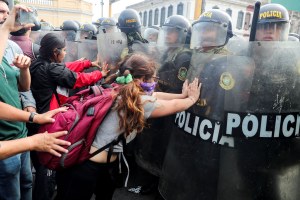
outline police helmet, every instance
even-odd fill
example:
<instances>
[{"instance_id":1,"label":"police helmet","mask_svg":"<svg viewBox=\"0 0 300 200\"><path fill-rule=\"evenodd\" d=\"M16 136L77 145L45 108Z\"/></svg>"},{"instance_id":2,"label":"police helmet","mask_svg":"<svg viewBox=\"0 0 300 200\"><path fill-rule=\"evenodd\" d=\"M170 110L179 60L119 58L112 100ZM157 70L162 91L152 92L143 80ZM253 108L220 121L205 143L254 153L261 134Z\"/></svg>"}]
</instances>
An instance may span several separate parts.
<instances>
[{"instance_id":1,"label":"police helmet","mask_svg":"<svg viewBox=\"0 0 300 200\"><path fill-rule=\"evenodd\" d=\"M92 39L94 35L98 34L97 33L97 29L94 25L86 23L87 24L83 24L80 28L80 38L83 39Z\"/></svg>"},{"instance_id":2,"label":"police helmet","mask_svg":"<svg viewBox=\"0 0 300 200\"><path fill-rule=\"evenodd\" d=\"M118 32L117 25L117 23L115 19L111 18L104 18L100 24L99 29L99 33L104 32L102 33L113 32Z\"/></svg>"},{"instance_id":3,"label":"police helmet","mask_svg":"<svg viewBox=\"0 0 300 200\"><path fill-rule=\"evenodd\" d=\"M225 12L218 9L213 9L203 13L199 18L199 19L192 24L191 50L195 48L201 49L210 48L221 47L227 44L230 38L234 37L233 36L231 17Z\"/></svg>"},{"instance_id":4,"label":"police helmet","mask_svg":"<svg viewBox=\"0 0 300 200\"><path fill-rule=\"evenodd\" d=\"M133 32L137 32L141 33L141 22L140 17L137 11L133 9L126 9L121 12L119 16L117 25L120 30L126 34Z\"/></svg>"},{"instance_id":5,"label":"police helmet","mask_svg":"<svg viewBox=\"0 0 300 200\"><path fill-rule=\"evenodd\" d=\"M162 26L161 30L159 34L158 43L160 45L174 46L181 45L185 44L187 35L189 33L191 26L189 21L184 17L180 15L174 15L167 18Z\"/></svg>"},{"instance_id":6,"label":"police helmet","mask_svg":"<svg viewBox=\"0 0 300 200\"><path fill-rule=\"evenodd\" d=\"M256 40L261 41L286 41L288 38L288 34L290 27L290 23L289 14L286 8L283 6L279 4L274 4L270 3L272 4L267 4L261 7L260 9L259 16L257 24ZM274 35L276 34L274 33L280 33L278 34Z\"/></svg>"},{"instance_id":7,"label":"police helmet","mask_svg":"<svg viewBox=\"0 0 300 200\"><path fill-rule=\"evenodd\" d=\"M76 32L79 30L79 26L75 21L71 20L68 20L64 21L61 27L61 29L66 31L68 30L72 30Z\"/></svg>"},{"instance_id":8,"label":"police helmet","mask_svg":"<svg viewBox=\"0 0 300 200\"><path fill-rule=\"evenodd\" d=\"M143 37L144 38L149 42L152 43L156 43L158 38L159 31L159 27L155 26L150 26L144 30Z\"/></svg>"},{"instance_id":9,"label":"police helmet","mask_svg":"<svg viewBox=\"0 0 300 200\"><path fill-rule=\"evenodd\" d=\"M98 28L102 22L105 18L106 17L102 17L98 19L97 18L96 22L92 22L92 24L96 25Z\"/></svg>"},{"instance_id":10,"label":"police helmet","mask_svg":"<svg viewBox=\"0 0 300 200\"><path fill-rule=\"evenodd\" d=\"M289 41L295 41L299 42L300 40L300 35L296 33L289 33L288 40Z\"/></svg>"},{"instance_id":11,"label":"police helmet","mask_svg":"<svg viewBox=\"0 0 300 200\"><path fill-rule=\"evenodd\" d=\"M54 28L50 23L43 21L40 22L41 26L41 29L39 30L46 31L50 31L54 30Z\"/></svg>"},{"instance_id":12,"label":"police helmet","mask_svg":"<svg viewBox=\"0 0 300 200\"><path fill-rule=\"evenodd\" d=\"M39 31L41 28L41 23L39 21L35 21L34 24L36 25L32 27L31 30L34 31Z\"/></svg>"}]
</instances>

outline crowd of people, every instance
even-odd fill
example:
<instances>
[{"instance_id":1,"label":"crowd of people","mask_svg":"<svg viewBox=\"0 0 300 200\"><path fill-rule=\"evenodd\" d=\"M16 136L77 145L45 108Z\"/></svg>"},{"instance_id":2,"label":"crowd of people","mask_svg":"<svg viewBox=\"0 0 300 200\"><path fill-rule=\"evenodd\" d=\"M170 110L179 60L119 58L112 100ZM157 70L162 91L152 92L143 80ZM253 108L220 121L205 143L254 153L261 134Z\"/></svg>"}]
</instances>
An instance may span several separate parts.
<instances>
[{"instance_id":1,"label":"crowd of people","mask_svg":"<svg viewBox=\"0 0 300 200\"><path fill-rule=\"evenodd\" d=\"M19 24L16 20L20 11L31 12L31 8L21 5L16 5L9 11L7 0L0 0L0 41L1 45L0 52L1 66L0 73L0 148L0 199L48 200L53 199L55 184L57 187L56 200L90 200L94 194L96 199L111 199L117 186L115 181L119 168L120 159L124 156L124 147L121 142L113 147L112 152L104 151L76 166L55 172L48 169L39 162L36 151L44 151L60 157L66 152L70 143L57 138L67 134L67 130L54 133L39 133L39 124L54 123L53 115L66 111L67 107L61 107L74 90L97 84L117 83L122 85L113 106L98 129L96 136L90 150L91 154L112 141L123 133L128 144L129 154L140 166L139 170L147 170L143 164L149 152L154 153L159 163L155 172L143 172L145 177L160 176L164 159L176 113L192 109L200 115L209 119L223 121L224 101L225 92L233 88L232 78L227 73L226 57L219 57L211 62L210 65L201 66L201 58L193 55L228 55L230 50L227 46L235 36L232 27L231 18L227 13L217 9L206 11L192 24L183 16L177 15L169 16L160 28L155 26L147 28L142 35L139 15L135 10L127 9L121 12L118 22L111 18L103 18L96 22L97 29L89 24L80 27L75 21L66 21L61 27L65 34L59 34L55 31L45 34L37 44L30 39L31 32L37 24ZM67 57L69 41L75 41L77 37L90 40L96 39L95 34L107 34L120 32L126 35L127 47L121 51L113 51L118 55L110 55L101 61L101 49L95 61L77 57ZM256 29L256 41L285 41L289 39L297 42L297 35L289 34L289 18L286 8L277 4L266 4L261 9L260 13L277 10L282 13L281 18L261 14ZM261 89L251 93L260 96L269 92L270 99L256 99L255 102L270 101L276 95L286 95L286 91L274 93ZM145 142L149 144L154 141L159 147L155 150L143 148ZM151 187L158 187L157 178L149 178ZM34 185L33 183L31 163L36 171ZM255 72L254 76L260 76L264 79L264 72ZM151 141L144 137L151 133ZM152 125L148 126L147 121L150 117ZM130 144L138 148L131 150ZM80 36L75 34L81 29ZM288 106L297 106L293 102Z\"/></svg>"}]
</instances>

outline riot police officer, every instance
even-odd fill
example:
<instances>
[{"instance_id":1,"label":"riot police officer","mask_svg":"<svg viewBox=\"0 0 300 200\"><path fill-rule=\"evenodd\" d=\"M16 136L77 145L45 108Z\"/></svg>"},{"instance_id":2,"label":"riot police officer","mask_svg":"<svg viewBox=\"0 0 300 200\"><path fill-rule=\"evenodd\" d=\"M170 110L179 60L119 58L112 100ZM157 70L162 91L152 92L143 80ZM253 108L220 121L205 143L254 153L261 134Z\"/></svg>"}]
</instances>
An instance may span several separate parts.
<instances>
[{"instance_id":1,"label":"riot police officer","mask_svg":"<svg viewBox=\"0 0 300 200\"><path fill-rule=\"evenodd\" d=\"M166 48L161 59L162 64L158 71L158 76L160 77L159 84L159 90L166 92L180 92L184 81L185 81L189 65L190 65L191 54L190 50L186 48L186 42L187 36L190 30L191 26L188 20L184 17L180 15L174 15L167 18L162 26L161 30L159 34L158 42L158 46Z\"/></svg>"},{"instance_id":2,"label":"riot police officer","mask_svg":"<svg viewBox=\"0 0 300 200\"><path fill-rule=\"evenodd\" d=\"M159 31L159 27L155 26L150 26L144 30L143 37L150 43L157 43Z\"/></svg>"},{"instance_id":3,"label":"riot police officer","mask_svg":"<svg viewBox=\"0 0 300 200\"><path fill-rule=\"evenodd\" d=\"M95 26L91 24L85 23L87 24L83 24L80 28L80 39L96 39L95 35L97 34L97 30Z\"/></svg>"},{"instance_id":4,"label":"riot police officer","mask_svg":"<svg viewBox=\"0 0 300 200\"><path fill-rule=\"evenodd\" d=\"M99 29L99 34L100 32L107 33L111 33L116 32L118 31L117 24L116 20L112 18L104 18L100 24Z\"/></svg>"},{"instance_id":5,"label":"riot police officer","mask_svg":"<svg viewBox=\"0 0 300 200\"><path fill-rule=\"evenodd\" d=\"M144 39L141 35L141 23L139 15L136 10L130 9L126 9L121 12L119 16L117 25L121 32L125 33L127 37L128 48L128 52L123 52L121 57L123 57L127 54L129 54L135 52L144 52L146 55L148 52L147 45L148 41Z\"/></svg>"},{"instance_id":6,"label":"riot police officer","mask_svg":"<svg viewBox=\"0 0 300 200\"><path fill-rule=\"evenodd\" d=\"M64 21L61 27L62 31L65 33L65 37L67 41L76 41L78 38L77 34L80 28L78 24L74 21L70 20L65 20L67 21Z\"/></svg>"},{"instance_id":7,"label":"riot police officer","mask_svg":"<svg viewBox=\"0 0 300 200\"><path fill-rule=\"evenodd\" d=\"M279 4L268 4L266 5L265 5L260 8L259 17L256 29L256 40L259 41L287 41L288 39L288 35L290 27L290 23L289 14L286 8Z\"/></svg>"}]
</instances>

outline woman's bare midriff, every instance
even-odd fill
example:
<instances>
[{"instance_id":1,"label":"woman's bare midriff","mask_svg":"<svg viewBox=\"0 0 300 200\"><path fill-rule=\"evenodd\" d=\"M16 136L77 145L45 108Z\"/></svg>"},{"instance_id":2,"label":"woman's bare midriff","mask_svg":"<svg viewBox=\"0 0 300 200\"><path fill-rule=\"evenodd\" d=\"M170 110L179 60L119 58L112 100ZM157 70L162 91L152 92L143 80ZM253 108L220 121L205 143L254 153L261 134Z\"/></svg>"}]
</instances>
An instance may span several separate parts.
<instances>
[{"instance_id":1,"label":"woman's bare midriff","mask_svg":"<svg viewBox=\"0 0 300 200\"><path fill-rule=\"evenodd\" d=\"M98 163L107 163L107 158L108 152L104 150L105 151L103 151L91 158L89 159L92 161ZM117 158L117 154L112 154L111 157L110 162L112 162L116 160ZM98 148L91 146L90 153L92 153L98 150Z\"/></svg>"}]
</instances>

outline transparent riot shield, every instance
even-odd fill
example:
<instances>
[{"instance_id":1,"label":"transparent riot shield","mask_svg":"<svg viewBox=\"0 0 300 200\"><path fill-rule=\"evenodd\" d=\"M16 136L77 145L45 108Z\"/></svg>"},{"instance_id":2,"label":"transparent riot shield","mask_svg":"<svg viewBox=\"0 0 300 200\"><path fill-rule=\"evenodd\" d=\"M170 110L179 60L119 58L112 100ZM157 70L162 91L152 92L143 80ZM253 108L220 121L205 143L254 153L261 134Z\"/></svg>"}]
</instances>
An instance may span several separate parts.
<instances>
[{"instance_id":1,"label":"transparent riot shield","mask_svg":"<svg viewBox=\"0 0 300 200\"><path fill-rule=\"evenodd\" d=\"M78 57L80 58L84 58L93 61L95 61L97 58L98 51L97 42L96 40L89 40L85 39L87 40L80 40L78 43Z\"/></svg>"},{"instance_id":2,"label":"transparent riot shield","mask_svg":"<svg viewBox=\"0 0 300 200\"><path fill-rule=\"evenodd\" d=\"M75 41L66 41L66 52L67 52L65 57L64 62L72 62L77 60L81 58L78 54L79 54L78 51L78 47L80 43Z\"/></svg>"},{"instance_id":3,"label":"transparent riot shield","mask_svg":"<svg viewBox=\"0 0 300 200\"><path fill-rule=\"evenodd\" d=\"M31 31L30 36L31 39L33 43L38 44L40 44L41 40L46 34L50 32L51 31Z\"/></svg>"},{"instance_id":4,"label":"transparent riot shield","mask_svg":"<svg viewBox=\"0 0 300 200\"><path fill-rule=\"evenodd\" d=\"M121 55L124 49L127 48L127 38L125 34L121 32L115 32L117 33L102 34L98 34L97 37L98 51L100 56L100 60L103 62L112 63L116 63L121 60Z\"/></svg>"},{"instance_id":5,"label":"transparent riot shield","mask_svg":"<svg viewBox=\"0 0 300 200\"><path fill-rule=\"evenodd\" d=\"M136 160L137 164L148 172L158 177L161 175L161 171L163 162L167 148L170 136L170 129L175 118L175 114L170 116L162 117L158 119L153 119L149 120L150 127L144 129L143 133L138 136L136 140L135 155ZM186 73L188 69L191 55L189 50L184 48L181 46L166 48L151 44L147 48L152 49L153 55L158 55L154 58L152 57L159 65L159 67L156 76L159 77L158 81L158 85L156 89L158 91L177 93L181 93L183 84L186 77Z\"/></svg>"},{"instance_id":6,"label":"transparent riot shield","mask_svg":"<svg viewBox=\"0 0 300 200\"><path fill-rule=\"evenodd\" d=\"M300 142L298 138L300 124L298 96L299 86L299 67L300 45L293 43L269 43L255 42L248 45L247 49L241 48L236 44L236 52L229 52L218 55L211 53L206 54L194 52L188 74L189 78L199 77L202 83L201 96L197 103L192 108L177 114L171 130L172 134L169 143L162 170L159 189L163 197L168 200L185 199L223 199L228 200L249 199L300 199L300 192L296 186L300 180L300 164L298 159ZM232 43L231 50L234 51L235 47Z\"/></svg>"}]
</instances>

